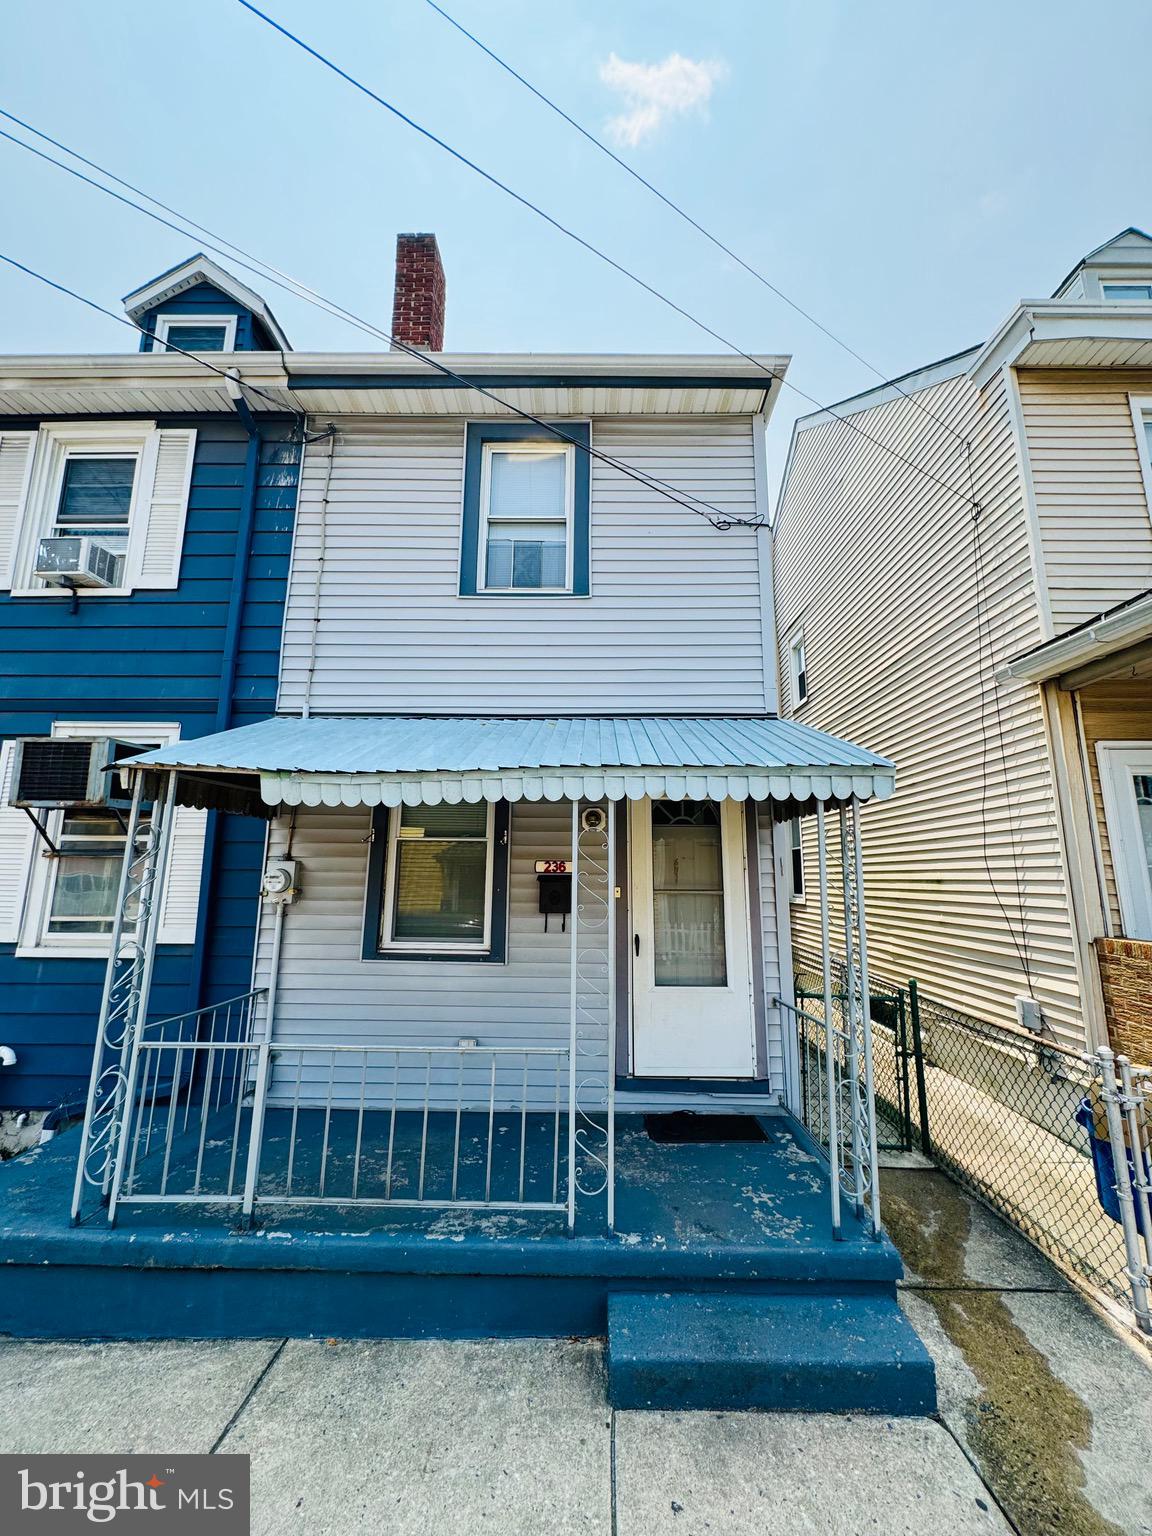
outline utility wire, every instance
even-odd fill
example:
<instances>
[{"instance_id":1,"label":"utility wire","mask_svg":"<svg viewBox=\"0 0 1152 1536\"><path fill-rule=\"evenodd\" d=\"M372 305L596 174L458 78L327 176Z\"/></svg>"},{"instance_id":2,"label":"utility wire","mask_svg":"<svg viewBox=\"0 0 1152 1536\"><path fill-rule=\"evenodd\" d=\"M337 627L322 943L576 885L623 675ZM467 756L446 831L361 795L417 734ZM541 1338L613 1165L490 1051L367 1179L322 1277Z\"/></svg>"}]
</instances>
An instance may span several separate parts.
<instances>
[{"instance_id":1,"label":"utility wire","mask_svg":"<svg viewBox=\"0 0 1152 1536\"><path fill-rule=\"evenodd\" d=\"M737 518L715 505L689 493L680 493L674 486L585 443L569 433L460 374L430 354L409 345L331 301L256 257L246 260L232 253L243 250L221 235L202 242L218 254L371 335L447 377L465 389L475 392L530 423L537 425L557 439L701 517L721 531L735 526L754 528L762 526L763 518ZM0 128L0 136L102 192L188 238L197 238L180 226ZM143 334L143 327L26 268L20 269ZM77 159L124 185L132 185L77 154ZM22 126L72 155L72 150L21 121ZM212 233L190 219L184 221L202 235ZM141 190L139 195L172 212L176 212ZM248 386L279 407L279 401L252 386ZM195 354L184 354L208 367L213 367ZM0 115L19 121L0 107Z\"/></svg>"},{"instance_id":2,"label":"utility wire","mask_svg":"<svg viewBox=\"0 0 1152 1536\"><path fill-rule=\"evenodd\" d=\"M364 95L486 181L570 239L725 347L800 396L820 411L831 415L871 443L967 505L971 503L968 496L873 436L849 417L841 416L729 339L600 248L425 127L248 0L236 0L240 5Z\"/></svg>"},{"instance_id":3,"label":"utility wire","mask_svg":"<svg viewBox=\"0 0 1152 1536\"><path fill-rule=\"evenodd\" d=\"M425 0L431 9L626 173L794 311L887 385L895 389L918 410L941 426L960 442L964 439L953 427L898 384L771 281L763 272L742 257L719 237L706 227L583 124L576 119L434 0Z\"/></svg>"},{"instance_id":4,"label":"utility wire","mask_svg":"<svg viewBox=\"0 0 1152 1536\"><path fill-rule=\"evenodd\" d=\"M112 310L56 281L0 251L0 260L49 287L143 335L152 334L135 321ZM279 411L283 411L285 403L238 376L237 372L219 367L208 361L205 356L188 351L167 340L163 344L166 351L175 352L224 379L240 386L266 400ZM307 414L294 401L289 400L290 408L306 420Z\"/></svg>"}]
</instances>

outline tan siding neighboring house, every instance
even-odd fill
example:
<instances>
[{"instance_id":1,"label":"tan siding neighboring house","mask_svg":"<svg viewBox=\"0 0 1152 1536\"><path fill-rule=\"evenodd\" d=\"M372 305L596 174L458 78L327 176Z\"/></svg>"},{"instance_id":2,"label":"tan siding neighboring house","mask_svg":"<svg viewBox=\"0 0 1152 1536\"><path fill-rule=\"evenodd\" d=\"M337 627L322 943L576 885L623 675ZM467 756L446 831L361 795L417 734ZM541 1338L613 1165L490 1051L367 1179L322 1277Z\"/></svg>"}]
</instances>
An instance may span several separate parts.
<instances>
[{"instance_id":1,"label":"tan siding neighboring house","mask_svg":"<svg viewBox=\"0 0 1152 1536\"><path fill-rule=\"evenodd\" d=\"M1018 379L1053 627L1056 635L1152 587L1152 525L1130 398L1152 398L1152 371L1020 369Z\"/></svg>"},{"instance_id":2,"label":"tan siding neighboring house","mask_svg":"<svg viewBox=\"0 0 1152 1536\"><path fill-rule=\"evenodd\" d=\"M842 421L819 419L798 431L774 535L780 656L802 626L810 695L795 715L813 725L860 739L898 763L896 797L867 809L862 818L870 947L875 970L894 979L916 976L931 995L976 1016L1011 1021L1015 997L1032 991L1057 1035L1073 1043L1082 1040L1075 951L1064 891L1060 840L1042 707L1036 689L999 689L995 675L1005 661L1043 639L1006 378L1000 374L981 392L963 375L880 404ZM799 949L817 948L816 905L794 907L794 936ZM930 471L932 480L896 460L886 447ZM807 826L809 880L815 867Z\"/></svg>"}]
</instances>

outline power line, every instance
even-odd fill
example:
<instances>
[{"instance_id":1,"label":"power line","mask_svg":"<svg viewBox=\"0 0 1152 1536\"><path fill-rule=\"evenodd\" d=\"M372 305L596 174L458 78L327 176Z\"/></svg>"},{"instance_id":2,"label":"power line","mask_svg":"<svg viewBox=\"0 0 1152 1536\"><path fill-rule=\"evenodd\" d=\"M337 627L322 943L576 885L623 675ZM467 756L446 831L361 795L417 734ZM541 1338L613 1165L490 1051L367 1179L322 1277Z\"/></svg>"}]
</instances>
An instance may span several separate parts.
<instances>
[{"instance_id":1,"label":"power line","mask_svg":"<svg viewBox=\"0 0 1152 1536\"><path fill-rule=\"evenodd\" d=\"M820 411L830 414L877 447L966 504L970 504L969 497L867 432L850 418L841 416L716 330L600 248L425 127L248 0L236 0L240 5L364 95L503 193L540 218L725 347L800 396Z\"/></svg>"},{"instance_id":2,"label":"power line","mask_svg":"<svg viewBox=\"0 0 1152 1536\"><path fill-rule=\"evenodd\" d=\"M130 318L119 314L0 251L0 260L51 288L124 325L143 335L151 335L146 329ZM266 400L278 410L283 410L285 404L258 387L240 378L234 370L228 370L214 365L202 355L191 352L166 339L164 343L165 350L176 352L226 380L242 387ZM289 399L288 404L296 414L306 419L307 413Z\"/></svg>"},{"instance_id":3,"label":"power line","mask_svg":"<svg viewBox=\"0 0 1152 1536\"><path fill-rule=\"evenodd\" d=\"M603 141L480 39L434 0L425 0L431 9L626 173L794 311L872 373L886 385L894 388L916 408L962 442L962 436L954 428L898 384L771 281L765 274L740 255Z\"/></svg>"},{"instance_id":4,"label":"power line","mask_svg":"<svg viewBox=\"0 0 1152 1536\"><path fill-rule=\"evenodd\" d=\"M735 517L715 505L689 493L681 493L670 484L597 449L454 370L436 358L401 341L331 301L219 235L202 242L218 254L371 335L454 381L461 387L477 393L524 420L537 425L556 438L713 524L719 531L734 527L759 528L764 519ZM189 239L189 231L0 128L1 137ZM143 327L15 262L10 263L119 322L143 332ZM0 108L0 113L70 154L75 152ZM78 155L74 157L124 186L132 185L90 160ZM182 215L138 188L139 195L183 219ZM213 232L189 219L184 221L202 235ZM280 403L254 386L248 386L276 405ZM201 357L188 353L192 360L211 368Z\"/></svg>"}]
</instances>

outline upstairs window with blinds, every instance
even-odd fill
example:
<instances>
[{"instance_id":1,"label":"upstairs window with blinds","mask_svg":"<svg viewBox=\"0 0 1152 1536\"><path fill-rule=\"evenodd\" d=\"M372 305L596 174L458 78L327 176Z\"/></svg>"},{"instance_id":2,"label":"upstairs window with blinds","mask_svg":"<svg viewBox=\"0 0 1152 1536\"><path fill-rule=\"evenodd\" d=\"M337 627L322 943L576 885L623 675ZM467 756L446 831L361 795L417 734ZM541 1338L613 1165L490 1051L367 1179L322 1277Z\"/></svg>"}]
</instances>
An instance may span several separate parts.
<instances>
[{"instance_id":1,"label":"upstairs window with blinds","mask_svg":"<svg viewBox=\"0 0 1152 1536\"><path fill-rule=\"evenodd\" d=\"M0 588L20 597L69 598L76 589L81 600L143 589L172 589L178 585L196 441L195 429L134 420L102 421L88 420L45 424L35 431L0 429ZM78 580L85 573L99 579Z\"/></svg>"},{"instance_id":2,"label":"upstairs window with blinds","mask_svg":"<svg viewBox=\"0 0 1152 1536\"><path fill-rule=\"evenodd\" d=\"M572 501L572 448L562 445L520 444L486 448L483 499L485 526L481 582L483 591L507 590L565 592L570 591L570 530Z\"/></svg>"},{"instance_id":3,"label":"upstairs window with blinds","mask_svg":"<svg viewBox=\"0 0 1152 1536\"><path fill-rule=\"evenodd\" d=\"M467 427L460 577L460 595L501 597L587 596L590 589L590 479L587 448L591 440L588 423L563 422L554 430L533 424L473 423Z\"/></svg>"},{"instance_id":4,"label":"upstairs window with blinds","mask_svg":"<svg viewBox=\"0 0 1152 1536\"><path fill-rule=\"evenodd\" d=\"M63 537L91 536L114 556L114 583L121 585L126 561L133 491L138 468L138 454L110 455L69 454L64 461L62 481L51 535Z\"/></svg>"}]
</instances>

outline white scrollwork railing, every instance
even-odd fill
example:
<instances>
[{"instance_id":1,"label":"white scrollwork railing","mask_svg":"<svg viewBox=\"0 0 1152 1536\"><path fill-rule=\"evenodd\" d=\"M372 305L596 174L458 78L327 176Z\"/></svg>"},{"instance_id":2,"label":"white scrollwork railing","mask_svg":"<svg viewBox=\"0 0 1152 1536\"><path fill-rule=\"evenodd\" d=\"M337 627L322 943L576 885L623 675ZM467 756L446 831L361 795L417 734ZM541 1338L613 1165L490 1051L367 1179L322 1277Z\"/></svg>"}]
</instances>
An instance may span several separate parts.
<instances>
[{"instance_id":1,"label":"white scrollwork railing","mask_svg":"<svg viewBox=\"0 0 1152 1536\"><path fill-rule=\"evenodd\" d=\"M569 1225L574 1224L577 1197L606 1199L608 1228L614 1223L614 1094L615 940L614 925L615 863L611 805L606 802L573 802L572 834L573 870L569 1132Z\"/></svg>"},{"instance_id":2,"label":"white scrollwork railing","mask_svg":"<svg viewBox=\"0 0 1152 1536\"><path fill-rule=\"evenodd\" d=\"M126 830L126 839L97 1030L71 1210L73 1223L79 1220L86 1185L99 1189L103 1198L110 1200L122 1173L123 1135L126 1105L132 1093L140 1033L146 1016L174 804L174 778L147 815L142 775L137 775Z\"/></svg>"}]
</instances>

